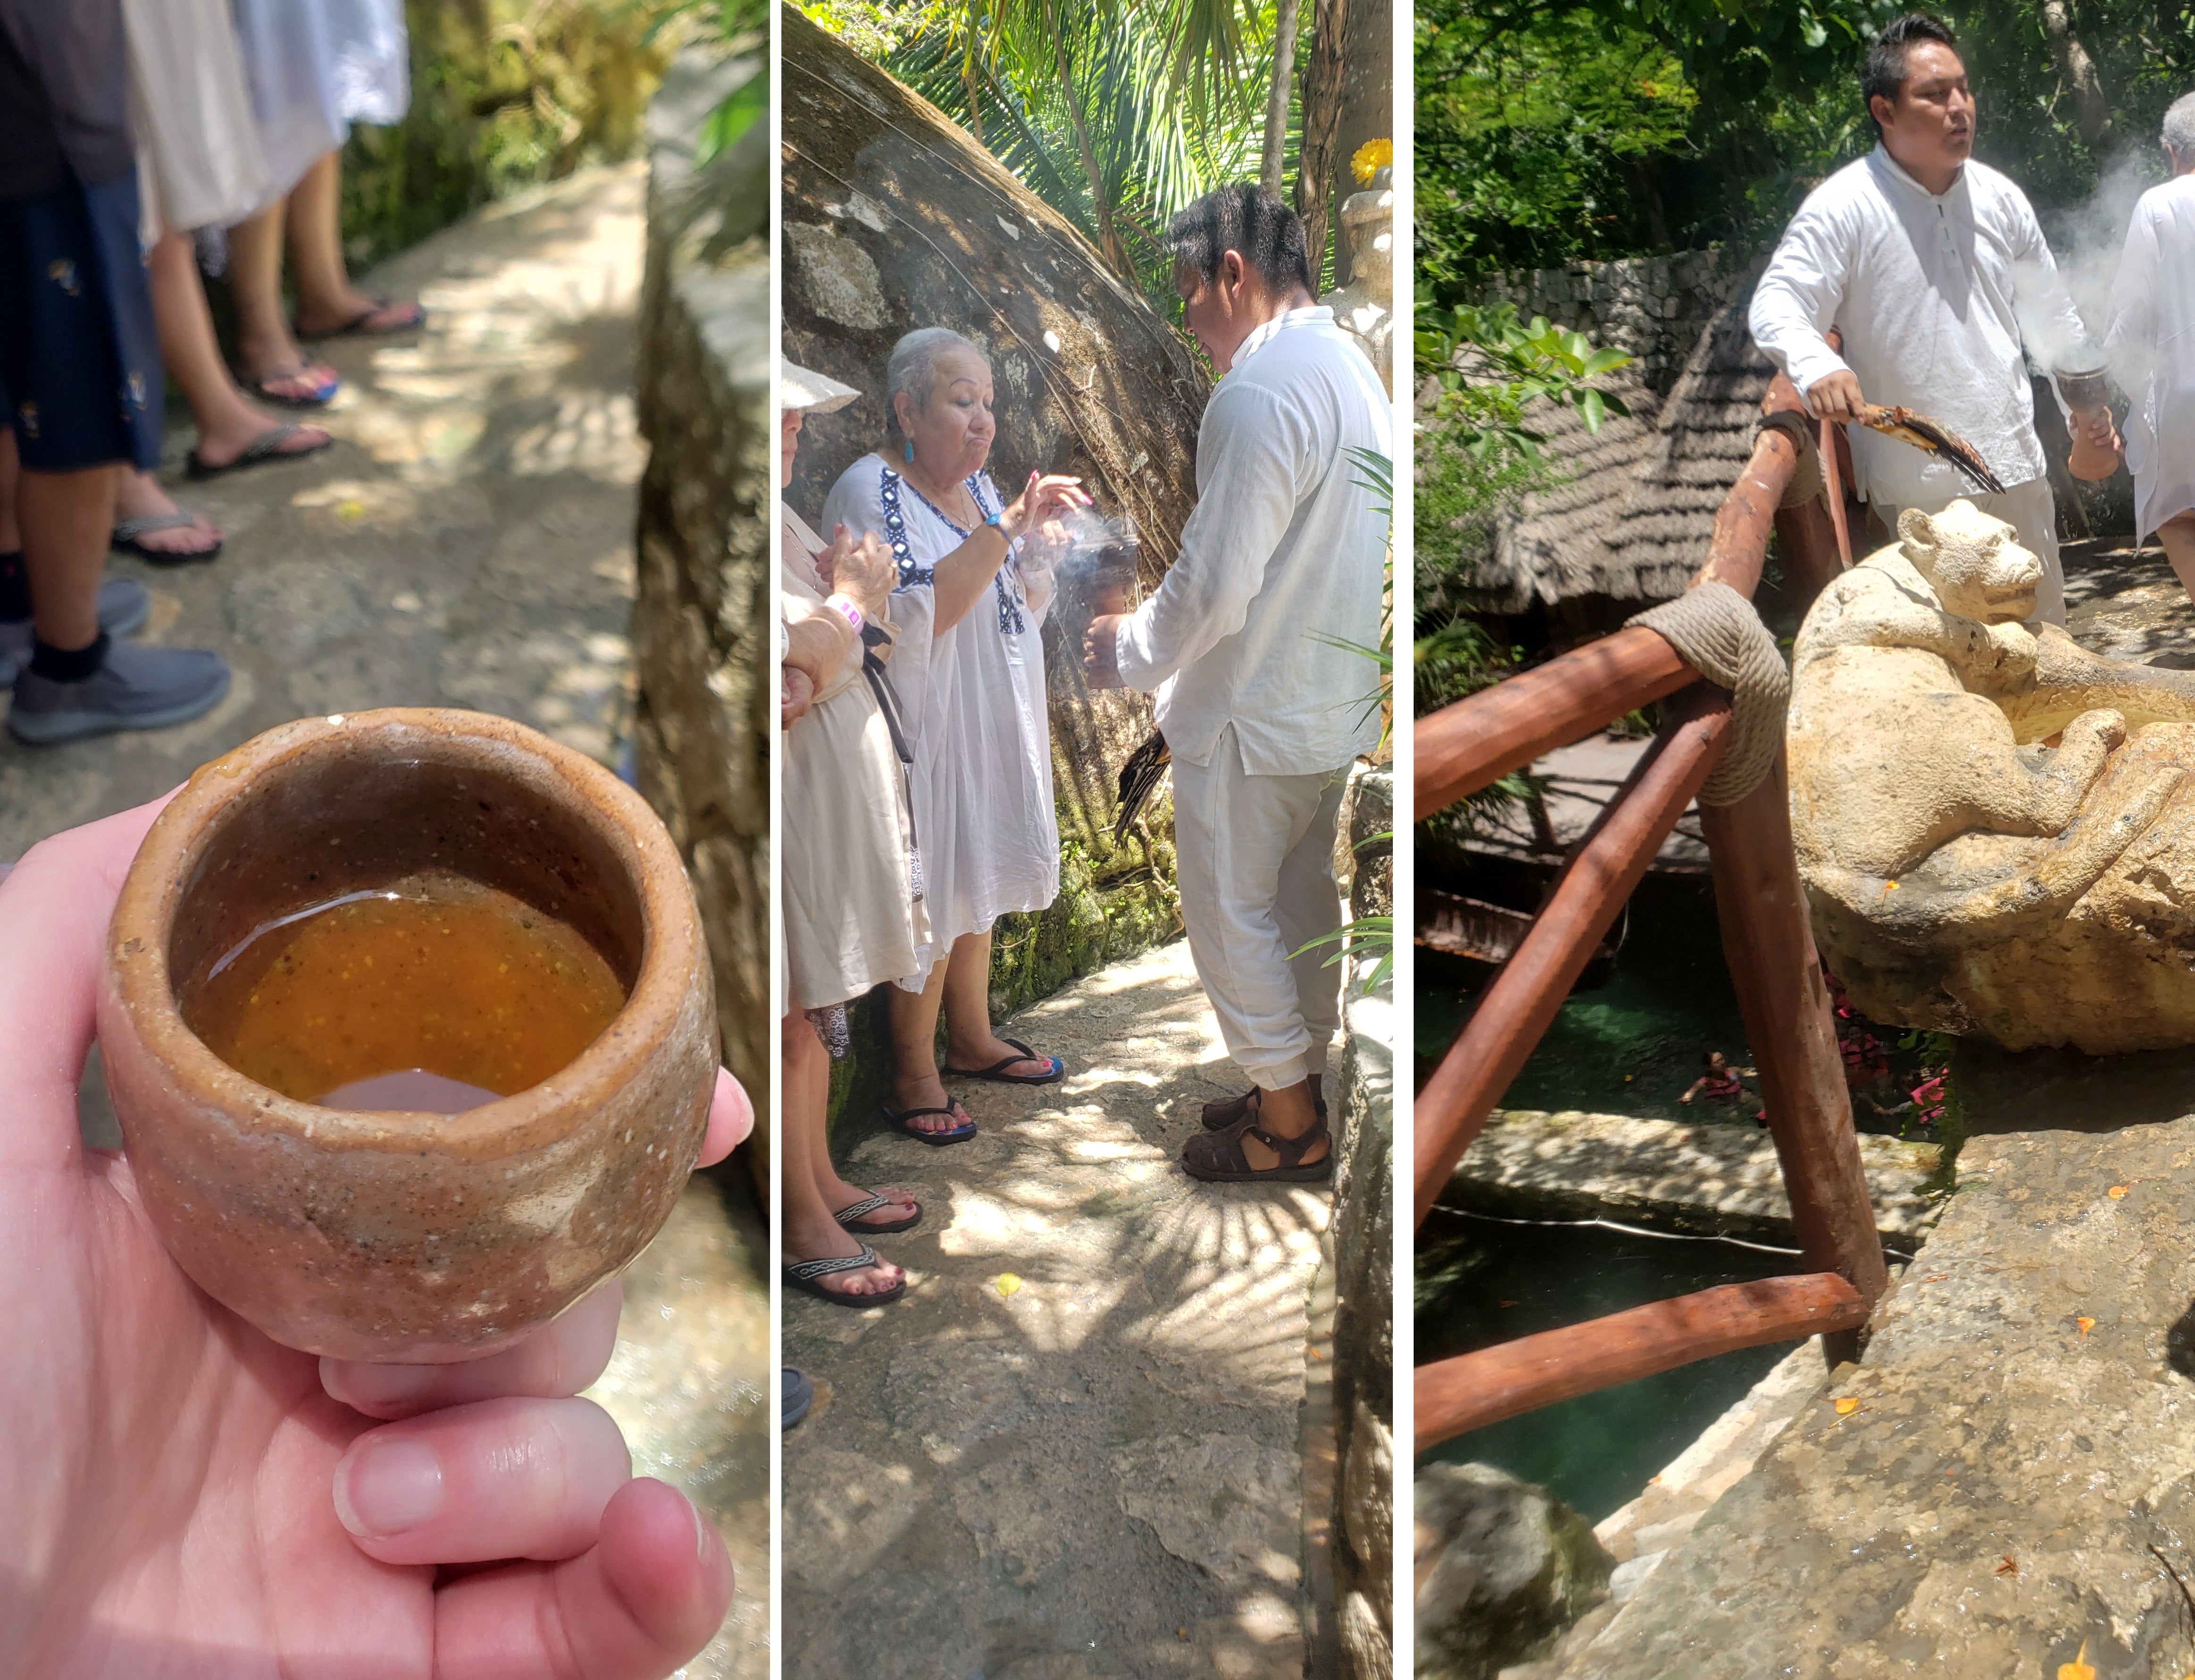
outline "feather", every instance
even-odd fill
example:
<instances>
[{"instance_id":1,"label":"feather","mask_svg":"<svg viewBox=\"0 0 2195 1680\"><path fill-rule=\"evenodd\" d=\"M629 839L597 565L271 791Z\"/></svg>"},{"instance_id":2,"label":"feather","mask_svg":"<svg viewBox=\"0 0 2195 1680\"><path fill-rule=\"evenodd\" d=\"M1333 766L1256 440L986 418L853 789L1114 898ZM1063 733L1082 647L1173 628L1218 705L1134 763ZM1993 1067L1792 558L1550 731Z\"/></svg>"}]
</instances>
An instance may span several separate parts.
<instances>
[{"instance_id":1,"label":"feather","mask_svg":"<svg viewBox=\"0 0 2195 1680\"><path fill-rule=\"evenodd\" d=\"M1155 730L1125 762L1118 777L1119 809L1114 832L1115 845L1121 845L1127 832L1166 775L1171 759L1170 749L1161 733Z\"/></svg>"},{"instance_id":2,"label":"feather","mask_svg":"<svg viewBox=\"0 0 2195 1680\"><path fill-rule=\"evenodd\" d=\"M1873 430L1942 459L1966 476L1979 490L2002 494L2005 488L1992 472L1977 450L1941 422L1904 407L1869 405L1864 411L1861 422Z\"/></svg>"}]
</instances>

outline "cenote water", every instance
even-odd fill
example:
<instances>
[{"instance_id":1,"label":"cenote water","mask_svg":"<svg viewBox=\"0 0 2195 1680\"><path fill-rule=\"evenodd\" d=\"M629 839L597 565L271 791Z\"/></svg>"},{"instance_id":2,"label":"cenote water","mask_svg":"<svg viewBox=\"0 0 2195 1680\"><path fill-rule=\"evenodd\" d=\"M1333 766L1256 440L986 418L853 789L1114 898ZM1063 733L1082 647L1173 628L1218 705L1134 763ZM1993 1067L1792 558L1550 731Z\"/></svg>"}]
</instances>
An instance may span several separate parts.
<instances>
[{"instance_id":1,"label":"cenote water","mask_svg":"<svg viewBox=\"0 0 2195 1680\"><path fill-rule=\"evenodd\" d=\"M1514 1225L1487 1221L1435 1208L1420 1233L1416 1267L1415 1359L1423 1363L1702 1289L1783 1274L1796 1268L1797 1259L1722 1241L1628 1235L1598 1227ZM1702 1430L1790 1352L1792 1343L1740 1350L1544 1408L1448 1440L1422 1455L1425 1462L1485 1463L1542 1486L1595 1523L1630 1501Z\"/></svg>"}]
</instances>

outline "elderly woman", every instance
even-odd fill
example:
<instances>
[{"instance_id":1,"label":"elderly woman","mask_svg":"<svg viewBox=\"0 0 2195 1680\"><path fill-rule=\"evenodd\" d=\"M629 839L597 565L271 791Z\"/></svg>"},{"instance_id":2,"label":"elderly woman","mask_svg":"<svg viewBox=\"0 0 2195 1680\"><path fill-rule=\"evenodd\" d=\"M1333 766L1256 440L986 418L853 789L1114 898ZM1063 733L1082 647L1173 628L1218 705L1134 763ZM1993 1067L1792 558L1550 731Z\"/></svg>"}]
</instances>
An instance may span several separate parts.
<instances>
[{"instance_id":1,"label":"elderly woman","mask_svg":"<svg viewBox=\"0 0 2195 1680\"><path fill-rule=\"evenodd\" d=\"M889 599L896 578L888 551L874 536L856 540L842 528L827 546L787 507L782 516L780 565L784 647L782 886L781 899L788 996L783 1021L783 1224L787 1284L843 1304L867 1307L903 1294L904 1275L861 1238L911 1229L922 1217L919 1204L896 1187L873 1192L841 1179L827 1154L827 1116L831 1059L823 1037L844 1051L845 1004L880 983L914 973L927 925L919 892L900 731L889 690L875 675L890 645ZM790 482L804 413L828 413L854 398L852 389L790 365L782 375L781 487Z\"/></svg>"},{"instance_id":2,"label":"elderly woman","mask_svg":"<svg viewBox=\"0 0 2195 1680\"><path fill-rule=\"evenodd\" d=\"M948 1071L1019 1083L1047 1083L1062 1077L1062 1063L994 1033L988 1011L991 929L1000 914L1042 910L1057 896L1059 864L1040 627L1053 592L1049 572L1019 540L1049 517L1088 501L1073 478L1032 475L1019 497L1006 504L983 469L995 437L992 374L983 355L960 334L933 327L903 337L890 355L886 378L897 443L854 462L835 483L823 519L884 538L897 567L895 615L908 632L892 671L913 738L913 800L930 924L916 969L891 999L895 1102L884 1109L889 1124L928 1144L953 1143L974 1135L974 1122L946 1094L934 1052L940 1007L948 1022Z\"/></svg>"},{"instance_id":3,"label":"elderly woman","mask_svg":"<svg viewBox=\"0 0 2195 1680\"><path fill-rule=\"evenodd\" d=\"M2125 454L2135 482L2135 509L2140 534L2156 532L2181 582L2195 596L2195 292L2186 282L2195 269L2195 93L2180 98L2164 115L2162 139L2174 178L2143 194L2133 214L2114 290L2107 344L2113 377L2132 401L2126 424ZM2109 418L2102 415L2090 430L2090 442L2109 447Z\"/></svg>"}]
</instances>

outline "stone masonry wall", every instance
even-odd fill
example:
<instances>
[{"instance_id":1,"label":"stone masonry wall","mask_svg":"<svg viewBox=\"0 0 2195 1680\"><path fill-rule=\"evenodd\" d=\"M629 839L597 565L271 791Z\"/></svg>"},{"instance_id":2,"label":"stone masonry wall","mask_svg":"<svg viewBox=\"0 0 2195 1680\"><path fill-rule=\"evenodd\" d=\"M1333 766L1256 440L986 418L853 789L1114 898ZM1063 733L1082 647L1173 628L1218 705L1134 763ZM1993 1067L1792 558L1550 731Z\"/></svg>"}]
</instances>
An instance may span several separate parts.
<instances>
[{"instance_id":1,"label":"stone masonry wall","mask_svg":"<svg viewBox=\"0 0 2195 1680\"><path fill-rule=\"evenodd\" d=\"M636 765L640 787L671 831L694 881L712 959L724 1061L756 1100L758 1167L766 1168L769 1043L767 730L774 729L774 595L768 586L766 517L775 430L769 411L769 124L697 170L694 141L707 113L758 67L752 59L714 62L691 52L674 64L649 114L648 244L640 326L638 422L652 451L640 488L637 538Z\"/></svg>"},{"instance_id":2,"label":"stone masonry wall","mask_svg":"<svg viewBox=\"0 0 2195 1680\"><path fill-rule=\"evenodd\" d=\"M1481 292L1480 303L1512 303L1525 320L1541 315L1556 325L1587 333L1597 344L1624 349L1638 361L1645 384L1662 395L1671 389L1708 321L1758 276L1766 257L1744 261L1720 248L1644 258L1582 263L1561 268L1518 272L1502 275Z\"/></svg>"}]
</instances>

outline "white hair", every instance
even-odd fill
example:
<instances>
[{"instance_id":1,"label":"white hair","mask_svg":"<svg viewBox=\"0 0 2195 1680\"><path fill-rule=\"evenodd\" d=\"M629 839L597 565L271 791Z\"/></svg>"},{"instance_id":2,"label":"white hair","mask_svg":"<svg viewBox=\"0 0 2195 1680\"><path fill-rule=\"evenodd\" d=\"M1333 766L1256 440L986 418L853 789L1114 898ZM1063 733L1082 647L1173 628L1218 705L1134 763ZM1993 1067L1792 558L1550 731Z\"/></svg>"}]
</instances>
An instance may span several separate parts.
<instances>
[{"instance_id":1,"label":"white hair","mask_svg":"<svg viewBox=\"0 0 2195 1680\"><path fill-rule=\"evenodd\" d=\"M925 409L937 383L937 361L954 350L965 350L988 365L981 350L964 336L948 328L933 327L915 330L902 337L895 344L888 361L885 396L888 407L896 414L896 397L903 393L909 396L918 412Z\"/></svg>"},{"instance_id":2,"label":"white hair","mask_svg":"<svg viewBox=\"0 0 2195 1680\"><path fill-rule=\"evenodd\" d=\"M2168 110L2163 121L2162 136L2163 143L2172 150L2183 165L2195 161L2195 92L2179 98Z\"/></svg>"}]
</instances>

